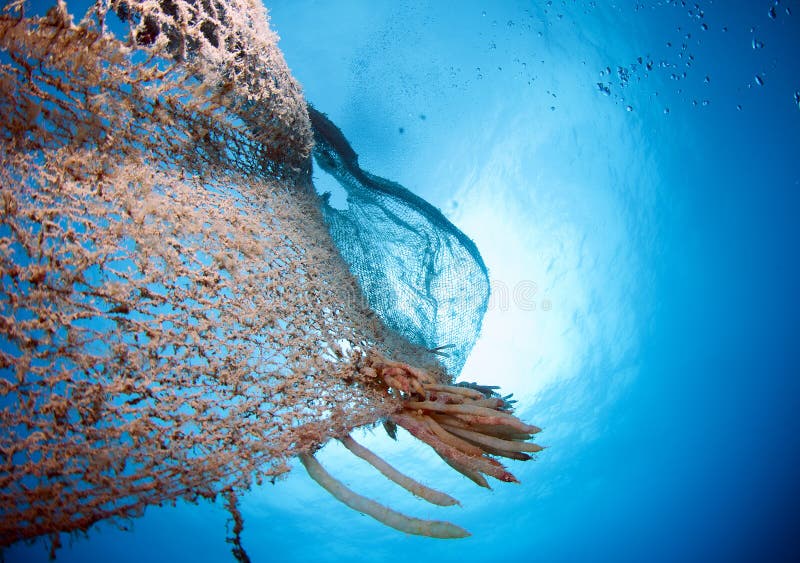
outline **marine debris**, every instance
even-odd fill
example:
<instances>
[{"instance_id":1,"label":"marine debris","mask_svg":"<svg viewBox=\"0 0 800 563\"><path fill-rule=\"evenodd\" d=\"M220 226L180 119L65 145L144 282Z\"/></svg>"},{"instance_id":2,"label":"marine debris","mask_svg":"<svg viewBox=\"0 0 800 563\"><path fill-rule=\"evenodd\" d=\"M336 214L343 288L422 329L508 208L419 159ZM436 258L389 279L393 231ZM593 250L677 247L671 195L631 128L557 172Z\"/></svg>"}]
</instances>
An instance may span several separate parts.
<instances>
[{"instance_id":1,"label":"marine debris","mask_svg":"<svg viewBox=\"0 0 800 563\"><path fill-rule=\"evenodd\" d=\"M311 455L329 440L337 439L422 497L445 505L453 499L403 479L347 438L354 429L382 422L407 428L465 475L485 486L484 474L508 481L515 480L494 457L525 458L536 449L525 441L536 430L513 417L505 401L486 388L453 385L437 344L408 337L371 306L331 230L324 203L311 184L312 127L301 89L289 72L260 1L124 0L98 1L78 24L60 0L43 16L28 16L22 0L0 10L0 327L0 547L47 537L54 553L64 534L84 533L103 520L120 524L166 502L224 498L233 518L233 556L245 561L237 499L254 484L285 474L298 456L322 485L351 501L355 498L324 476ZM407 527L408 521L377 509L382 521L437 536L456 535L451 525ZM479 314L467 307L468 327L479 327ZM460 341L459 353L466 353L477 335ZM110 30L127 29L123 38Z\"/></svg>"}]
</instances>

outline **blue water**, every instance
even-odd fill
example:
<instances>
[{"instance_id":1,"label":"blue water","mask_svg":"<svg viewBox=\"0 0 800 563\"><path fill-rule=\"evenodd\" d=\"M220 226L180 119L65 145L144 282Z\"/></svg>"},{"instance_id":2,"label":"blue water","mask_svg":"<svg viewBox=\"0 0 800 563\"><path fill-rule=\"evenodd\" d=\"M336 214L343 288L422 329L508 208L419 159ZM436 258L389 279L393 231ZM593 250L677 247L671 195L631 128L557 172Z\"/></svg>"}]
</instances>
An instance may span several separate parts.
<instances>
[{"instance_id":1,"label":"blue water","mask_svg":"<svg viewBox=\"0 0 800 563\"><path fill-rule=\"evenodd\" d=\"M285 481L257 488L243 499L244 544L254 561L589 561L788 561L800 558L800 423L798 221L800 209L800 1L656 2L316 2L292 0L268 5L287 60L311 101L343 129L367 170L401 183L438 207L476 242L489 269L494 293L482 334L462 378L500 385L519 400L518 415L544 428L538 442L549 447L533 462L511 464L522 485L496 484L490 493L454 473L405 434L394 444L377 432L358 437L393 463L458 498L463 507L431 508L403 493L339 448L327 447L319 456L332 473L367 495L415 516L451 520L473 532L471 539L444 541L405 536L344 507L310 481L299 466ZM233 561L224 541L226 514L221 505L179 506L151 510L126 533L105 525L59 551L59 561ZM45 561L46 550L41 545L8 549L6 561Z\"/></svg>"}]
</instances>

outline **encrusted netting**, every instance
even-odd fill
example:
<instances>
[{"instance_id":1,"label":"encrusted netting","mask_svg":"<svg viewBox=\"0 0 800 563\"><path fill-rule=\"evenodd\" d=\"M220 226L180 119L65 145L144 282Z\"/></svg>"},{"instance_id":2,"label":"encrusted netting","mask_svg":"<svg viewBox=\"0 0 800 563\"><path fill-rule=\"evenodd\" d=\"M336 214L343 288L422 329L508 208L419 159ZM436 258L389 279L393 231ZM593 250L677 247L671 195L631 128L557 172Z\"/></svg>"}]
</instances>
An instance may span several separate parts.
<instances>
[{"instance_id":1,"label":"encrusted netting","mask_svg":"<svg viewBox=\"0 0 800 563\"><path fill-rule=\"evenodd\" d=\"M348 207L340 210L325 203L323 211L335 242L364 290L370 305L388 325L416 344L435 351L450 374L457 377L477 338L489 298L489 283L487 270L474 243L455 227L434 207L397 183L381 178L361 169L356 154L341 132L324 114L310 106L309 111L315 138L314 155L317 163L346 190Z\"/></svg>"},{"instance_id":2,"label":"encrusted netting","mask_svg":"<svg viewBox=\"0 0 800 563\"><path fill-rule=\"evenodd\" d=\"M149 505L225 495L233 521L233 555L245 562L236 494L256 481L286 473L290 457L297 456L313 478L343 502L405 532L441 537L463 537L468 532L452 524L409 518L354 493L328 474L312 454L332 437L409 491L435 504L452 505L456 500L406 477L352 440L353 428L382 422L392 438L400 426L431 446L448 464L479 485L489 487L484 475L506 482L516 480L496 458L528 459L542 448L527 442L539 429L513 417L511 403L488 386L451 384L476 338L488 296L487 273L474 244L432 207L395 184L360 170L355 153L336 126L307 104L285 64L258 0L100 0L77 25L61 0L43 17L27 17L21 0L0 11L0 461L0 547L46 535L57 548L59 533L85 531L100 520L120 521L140 514ZM319 164L349 190L349 209L337 212L315 193L310 178L312 149Z\"/></svg>"},{"instance_id":3,"label":"encrusted netting","mask_svg":"<svg viewBox=\"0 0 800 563\"><path fill-rule=\"evenodd\" d=\"M101 3L77 26L60 2L42 18L26 18L19 2L0 14L0 268L0 546L46 534L85 530L100 519L137 516L146 506L180 498L209 497L288 470L287 459L396 411L399 403L373 371L361 368L368 351L436 368L424 354L389 331L361 297L361 291L331 239L306 171L312 142L304 99L285 66L261 4L240 0L221 2L166 1ZM118 39L106 27L115 12L131 27L126 39Z\"/></svg>"}]
</instances>

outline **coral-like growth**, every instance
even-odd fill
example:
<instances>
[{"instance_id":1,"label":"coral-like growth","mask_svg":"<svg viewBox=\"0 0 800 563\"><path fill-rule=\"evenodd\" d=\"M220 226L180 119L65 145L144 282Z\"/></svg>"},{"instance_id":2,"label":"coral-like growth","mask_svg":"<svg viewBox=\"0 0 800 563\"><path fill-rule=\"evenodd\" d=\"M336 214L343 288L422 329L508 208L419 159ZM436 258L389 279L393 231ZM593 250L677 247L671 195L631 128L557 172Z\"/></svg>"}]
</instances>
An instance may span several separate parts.
<instances>
[{"instance_id":1,"label":"coral-like growth","mask_svg":"<svg viewBox=\"0 0 800 563\"><path fill-rule=\"evenodd\" d=\"M484 474L505 482L518 482L495 457L503 457L524 461L532 458L529 454L541 451L542 447L528 441L541 429L525 423L513 415L510 401L497 395L493 388L470 384L442 384L428 372L403 363L390 361L373 352L363 362L360 372L383 379L389 392L401 401L400 408L388 417L389 424L403 427L410 433L433 448L446 463L479 485L489 488ZM312 478L337 498L352 508L368 514L387 525L408 533L440 538L458 538L470 535L465 530L446 522L422 520L405 516L352 492L329 475L310 454L301 454L301 460ZM458 503L452 497L427 487L402 474L351 438L347 437L341 440L351 452L369 462L390 479L416 495L434 504L446 506Z\"/></svg>"},{"instance_id":2,"label":"coral-like growth","mask_svg":"<svg viewBox=\"0 0 800 563\"><path fill-rule=\"evenodd\" d=\"M371 456L347 437L353 429L383 420L405 427L468 476L485 485L481 474L514 480L489 454L525 458L532 447L523 441L534 431L511 416L502 400L479 388L454 386L432 352L393 332L371 309L331 237L309 176L312 135L304 99L287 69L259 1L102 0L76 25L61 0L43 17L25 17L24 2L14 2L0 13L0 350L0 547L46 535L57 548L60 533L84 531L100 520L118 521L140 515L147 506L224 495L232 514L234 555L244 561L236 492L289 470L288 459L299 455L322 485L333 488L309 455L331 438L341 438L356 455ZM422 497L445 505L454 500L404 478L372 457L374 465ZM118 18L130 26L125 40L110 33L109 19ZM455 535L449 525L436 528L438 535Z\"/></svg>"},{"instance_id":3,"label":"coral-like growth","mask_svg":"<svg viewBox=\"0 0 800 563\"><path fill-rule=\"evenodd\" d=\"M232 40L235 50L203 44L201 15L191 2L165 4L196 12L184 32L199 45L181 59L169 43L140 47L120 40L104 30L102 5L76 26L61 3L42 18L25 18L18 3L0 15L0 116L0 404L0 546L43 535L85 530L99 520L138 516L147 505L209 496L287 471L289 458L395 411L396 401L354 367L364 350L376 348L392 356L414 357L411 349L384 327L360 297L360 289L334 246L320 213L319 202L305 173L311 140L304 104L267 29L264 12L256 3L228 2L229 37L261 37L257 52ZM273 90L271 96L252 94L249 76L263 76ZM238 74L225 68L242 60ZM280 116L269 122L258 121L266 114Z\"/></svg>"}]
</instances>

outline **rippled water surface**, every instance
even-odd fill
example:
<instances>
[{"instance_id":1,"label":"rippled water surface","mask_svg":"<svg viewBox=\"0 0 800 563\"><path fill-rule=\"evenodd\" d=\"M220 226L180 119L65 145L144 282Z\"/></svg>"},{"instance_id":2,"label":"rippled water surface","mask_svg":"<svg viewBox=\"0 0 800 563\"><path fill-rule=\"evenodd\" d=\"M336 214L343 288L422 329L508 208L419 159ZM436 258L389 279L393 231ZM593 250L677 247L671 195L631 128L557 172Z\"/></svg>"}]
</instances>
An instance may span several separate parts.
<instances>
[{"instance_id":1,"label":"rippled water surface","mask_svg":"<svg viewBox=\"0 0 800 563\"><path fill-rule=\"evenodd\" d=\"M343 450L329 445L319 456L335 475L363 493L416 516L451 520L473 532L467 540L439 541L402 535L342 506L297 470L285 481L259 488L244 499L245 545L254 561L599 561L726 561L789 560L798 548L800 370L798 366L798 226L800 172L800 1L596 2L574 0L539 2L268 2L288 62L310 101L343 129L367 170L401 183L435 205L476 242L489 269L494 293L480 337L461 378L499 385L517 398L521 416L545 429L538 442L549 447L533 462L511 466L522 483L481 491L404 434L395 445L378 432L360 438L399 467L458 497L463 507L431 508L397 490ZM128 533L105 527L59 552L60 561L232 561L224 537L226 514L221 506L180 506L149 511ZM10 549L8 561L46 560L44 548Z\"/></svg>"}]
</instances>

